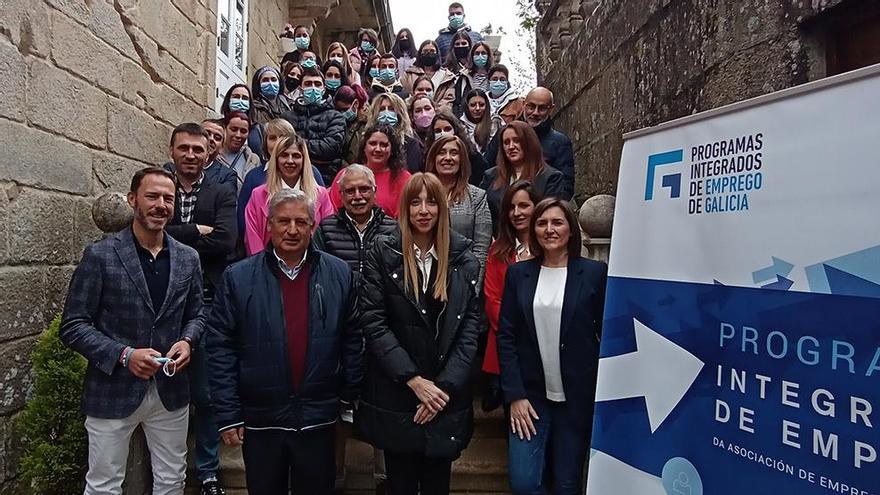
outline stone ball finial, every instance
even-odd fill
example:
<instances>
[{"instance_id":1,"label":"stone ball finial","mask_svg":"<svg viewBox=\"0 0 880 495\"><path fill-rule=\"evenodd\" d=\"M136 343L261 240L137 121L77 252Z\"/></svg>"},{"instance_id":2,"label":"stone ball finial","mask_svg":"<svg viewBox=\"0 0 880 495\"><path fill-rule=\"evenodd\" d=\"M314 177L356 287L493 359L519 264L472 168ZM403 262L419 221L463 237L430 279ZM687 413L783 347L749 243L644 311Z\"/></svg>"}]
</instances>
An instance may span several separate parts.
<instances>
[{"instance_id":1,"label":"stone ball finial","mask_svg":"<svg viewBox=\"0 0 880 495\"><path fill-rule=\"evenodd\" d=\"M584 202L579 211L579 222L582 229L585 232L592 238L610 238L612 233L613 220L615 207L615 197L610 195L603 195L592 196Z\"/></svg>"},{"instance_id":2,"label":"stone ball finial","mask_svg":"<svg viewBox=\"0 0 880 495\"><path fill-rule=\"evenodd\" d=\"M131 224L133 220L133 211L127 200L126 195L118 192L111 192L104 194L97 198L93 204L92 211L92 218L96 226L106 234L116 233L122 230Z\"/></svg>"}]
</instances>

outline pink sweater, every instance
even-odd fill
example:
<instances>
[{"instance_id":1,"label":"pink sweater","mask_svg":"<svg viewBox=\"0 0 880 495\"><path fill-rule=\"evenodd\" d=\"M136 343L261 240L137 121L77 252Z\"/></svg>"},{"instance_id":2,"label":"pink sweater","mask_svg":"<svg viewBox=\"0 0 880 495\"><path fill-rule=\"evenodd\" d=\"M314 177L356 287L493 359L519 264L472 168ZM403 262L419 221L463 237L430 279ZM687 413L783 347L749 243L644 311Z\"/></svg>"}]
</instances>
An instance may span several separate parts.
<instances>
[{"instance_id":1,"label":"pink sweater","mask_svg":"<svg viewBox=\"0 0 880 495\"><path fill-rule=\"evenodd\" d=\"M254 190L245 210L245 245L247 254L252 255L265 249L271 237L267 229L269 196L267 186L263 184ZM318 186L318 197L315 207L315 222L313 228L313 233L323 218L334 214L336 210L331 202L328 190L322 186Z\"/></svg>"},{"instance_id":2,"label":"pink sweater","mask_svg":"<svg viewBox=\"0 0 880 495\"><path fill-rule=\"evenodd\" d=\"M378 172L374 171L377 189L375 201L376 205L382 208L386 214L394 218L398 218L398 213L400 196L404 187L411 176L411 174L405 169L399 171L397 175L396 180L392 181L390 170L386 170ZM333 206L338 210L343 206L341 194L339 190L338 182L344 170L342 168L333 180L333 186L330 192L330 196Z\"/></svg>"}]
</instances>

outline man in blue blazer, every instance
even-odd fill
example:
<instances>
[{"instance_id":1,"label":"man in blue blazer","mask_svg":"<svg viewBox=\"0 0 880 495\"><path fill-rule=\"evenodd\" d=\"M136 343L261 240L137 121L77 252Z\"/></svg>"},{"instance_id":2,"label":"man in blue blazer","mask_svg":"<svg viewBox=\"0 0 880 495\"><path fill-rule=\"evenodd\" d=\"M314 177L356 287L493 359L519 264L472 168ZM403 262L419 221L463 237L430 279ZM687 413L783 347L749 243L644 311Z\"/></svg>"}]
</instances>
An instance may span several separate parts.
<instances>
[{"instance_id":1,"label":"man in blue blazer","mask_svg":"<svg viewBox=\"0 0 880 495\"><path fill-rule=\"evenodd\" d=\"M87 247L70 283L60 331L61 341L88 359L82 403L89 440L89 466L84 494L121 494L131 435L137 426L142 425L149 446L153 475L153 495L181 495L185 487L189 390L186 368L193 348L202 333L202 280L197 252L164 234L164 227L174 213L175 183L172 175L161 168L151 167L138 171L133 177L128 200L135 212L132 226Z\"/></svg>"}]
</instances>

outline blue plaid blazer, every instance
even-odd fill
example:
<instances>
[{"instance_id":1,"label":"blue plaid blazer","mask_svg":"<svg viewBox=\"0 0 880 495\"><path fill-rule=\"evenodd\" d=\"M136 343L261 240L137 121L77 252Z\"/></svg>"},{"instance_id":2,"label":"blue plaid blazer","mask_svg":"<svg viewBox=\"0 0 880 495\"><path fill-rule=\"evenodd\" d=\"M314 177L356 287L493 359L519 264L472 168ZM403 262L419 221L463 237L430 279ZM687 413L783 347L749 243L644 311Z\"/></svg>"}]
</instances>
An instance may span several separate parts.
<instances>
[{"instance_id":1,"label":"blue plaid blazer","mask_svg":"<svg viewBox=\"0 0 880 495\"><path fill-rule=\"evenodd\" d=\"M151 347L164 355L173 344L187 337L197 342L203 330L202 301L202 279L197 251L167 236L170 261L170 277L165 300L160 308L154 308L135 246L131 227L87 247L70 283L61 323L60 336L63 343L83 355L89 362L83 389L82 410L89 417L118 419L130 416L141 403L151 382L137 378L118 362L126 346L141 348ZM189 388L187 372L180 372L170 379L160 370L154 377L163 406L171 412L189 404Z\"/></svg>"}]
</instances>

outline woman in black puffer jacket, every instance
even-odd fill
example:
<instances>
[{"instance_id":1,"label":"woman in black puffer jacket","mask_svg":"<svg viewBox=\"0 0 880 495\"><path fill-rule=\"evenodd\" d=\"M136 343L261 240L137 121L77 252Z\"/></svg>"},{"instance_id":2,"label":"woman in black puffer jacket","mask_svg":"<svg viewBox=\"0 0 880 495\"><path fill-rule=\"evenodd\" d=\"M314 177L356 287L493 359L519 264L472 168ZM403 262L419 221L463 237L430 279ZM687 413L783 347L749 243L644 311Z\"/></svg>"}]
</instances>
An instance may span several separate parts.
<instances>
[{"instance_id":1,"label":"woman in black puffer jacket","mask_svg":"<svg viewBox=\"0 0 880 495\"><path fill-rule=\"evenodd\" d=\"M366 339L366 368L361 400L354 428L364 440L385 451L389 494L448 494L451 465L471 439L473 418L470 376L480 330L479 305L475 289L480 266L471 251L469 241L450 230L446 195L438 179L430 174L417 173L406 184L400 200L400 232L379 239L368 254L362 275L360 294L361 325Z\"/></svg>"}]
</instances>

